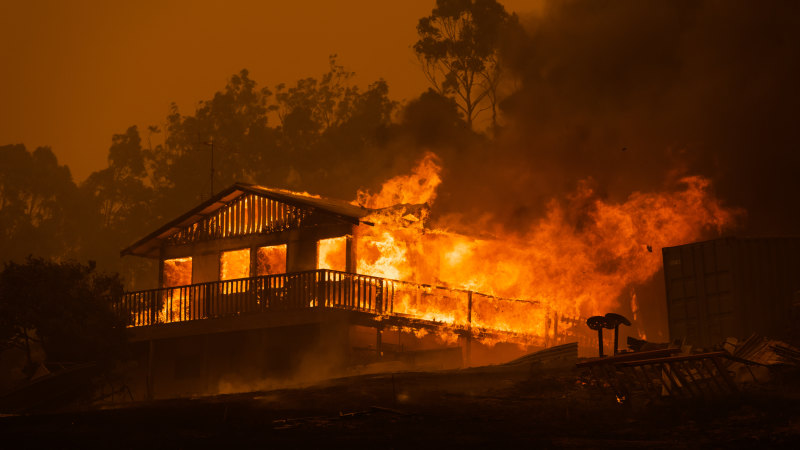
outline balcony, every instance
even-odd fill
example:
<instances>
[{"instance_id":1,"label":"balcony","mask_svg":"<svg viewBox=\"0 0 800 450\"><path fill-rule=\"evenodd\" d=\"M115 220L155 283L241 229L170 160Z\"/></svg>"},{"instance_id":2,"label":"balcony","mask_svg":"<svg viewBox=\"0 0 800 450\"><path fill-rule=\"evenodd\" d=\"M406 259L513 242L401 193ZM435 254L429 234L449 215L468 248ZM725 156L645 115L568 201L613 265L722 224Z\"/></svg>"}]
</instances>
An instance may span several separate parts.
<instances>
[{"instance_id":1,"label":"balcony","mask_svg":"<svg viewBox=\"0 0 800 450\"><path fill-rule=\"evenodd\" d=\"M493 335L515 335L527 340L562 340L577 321L556 314L538 302L498 297L466 290L406 282L365 275L325 269L211 282L125 293L117 306L130 327L141 327L182 322L226 318L275 311L331 309L352 311L375 321L382 321L389 326L408 326L414 328L448 328L458 333Z\"/></svg>"}]
</instances>

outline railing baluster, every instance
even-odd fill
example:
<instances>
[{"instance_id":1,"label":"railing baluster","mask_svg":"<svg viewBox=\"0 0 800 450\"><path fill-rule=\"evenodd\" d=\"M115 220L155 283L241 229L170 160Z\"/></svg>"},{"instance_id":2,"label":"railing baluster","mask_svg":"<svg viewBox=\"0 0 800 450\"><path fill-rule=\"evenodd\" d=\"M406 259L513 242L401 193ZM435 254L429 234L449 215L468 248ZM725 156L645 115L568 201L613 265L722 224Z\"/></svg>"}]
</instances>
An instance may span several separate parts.
<instances>
[{"instance_id":1,"label":"railing baluster","mask_svg":"<svg viewBox=\"0 0 800 450\"><path fill-rule=\"evenodd\" d=\"M265 311L271 309L285 310L315 307L322 308L336 308L370 312L376 314L394 314L394 299L400 294L404 304L409 301L412 309L423 299L459 301L468 291L392 280L383 278L326 269L252 277L123 293L119 300L113 303L115 310L124 317L126 324L133 327L185 321L224 317ZM519 302L522 300L507 299L475 293L482 302ZM242 217L250 221L246 225L257 229L257 211L253 210L251 216L249 212L241 211ZM464 321L458 309L455 317L447 320L460 327ZM474 326L492 329L483 318L478 317ZM235 221L236 216L223 216L219 220ZM273 211L279 213L298 215L292 211ZM265 215L271 210L266 203L263 211ZM257 203L247 204L248 208L257 208ZM495 303L498 308L505 303ZM526 302L536 306L537 302Z\"/></svg>"},{"instance_id":2,"label":"railing baluster","mask_svg":"<svg viewBox=\"0 0 800 450\"><path fill-rule=\"evenodd\" d=\"M341 278L342 278L340 273L334 273L334 283L332 287L334 290L334 297L333 306L337 307L341 307L342 289L342 283Z\"/></svg>"},{"instance_id":3,"label":"railing baluster","mask_svg":"<svg viewBox=\"0 0 800 450\"><path fill-rule=\"evenodd\" d=\"M359 310L363 310L367 308L367 300L368 292L366 278L362 276L359 276L359 282L360 280L359 287L360 291L359 300Z\"/></svg>"}]
</instances>

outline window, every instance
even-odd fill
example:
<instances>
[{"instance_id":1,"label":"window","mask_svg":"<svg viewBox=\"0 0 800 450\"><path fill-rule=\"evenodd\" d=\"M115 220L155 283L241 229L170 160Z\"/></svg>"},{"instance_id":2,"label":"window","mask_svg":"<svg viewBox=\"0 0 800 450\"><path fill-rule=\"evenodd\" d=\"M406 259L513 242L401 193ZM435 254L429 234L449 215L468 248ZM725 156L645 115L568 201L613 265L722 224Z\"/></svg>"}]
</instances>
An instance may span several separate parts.
<instances>
[{"instance_id":1,"label":"window","mask_svg":"<svg viewBox=\"0 0 800 450\"><path fill-rule=\"evenodd\" d=\"M192 257L186 257L184 258L164 259L163 272L163 287L171 287L189 285L192 283Z\"/></svg>"},{"instance_id":2,"label":"window","mask_svg":"<svg viewBox=\"0 0 800 450\"><path fill-rule=\"evenodd\" d=\"M220 259L220 280L230 280L250 277L250 248L222 252Z\"/></svg>"},{"instance_id":3,"label":"window","mask_svg":"<svg viewBox=\"0 0 800 450\"><path fill-rule=\"evenodd\" d=\"M318 242L318 258L317 267L320 269L328 269L340 271L346 271L346 258L347 236L337 237L338 238L323 239Z\"/></svg>"},{"instance_id":4,"label":"window","mask_svg":"<svg viewBox=\"0 0 800 450\"><path fill-rule=\"evenodd\" d=\"M189 311L188 299L190 288L182 288L178 289L169 289L162 291L162 306L159 315L159 321L164 322L169 322L183 320ZM182 258L166 259L163 263L163 287L168 288L191 285L192 283L192 257Z\"/></svg>"},{"instance_id":5,"label":"window","mask_svg":"<svg viewBox=\"0 0 800 450\"><path fill-rule=\"evenodd\" d=\"M278 245L276 246L259 247L257 251L257 263L256 272L257 276L280 274L286 273L286 261L287 245Z\"/></svg>"}]
</instances>

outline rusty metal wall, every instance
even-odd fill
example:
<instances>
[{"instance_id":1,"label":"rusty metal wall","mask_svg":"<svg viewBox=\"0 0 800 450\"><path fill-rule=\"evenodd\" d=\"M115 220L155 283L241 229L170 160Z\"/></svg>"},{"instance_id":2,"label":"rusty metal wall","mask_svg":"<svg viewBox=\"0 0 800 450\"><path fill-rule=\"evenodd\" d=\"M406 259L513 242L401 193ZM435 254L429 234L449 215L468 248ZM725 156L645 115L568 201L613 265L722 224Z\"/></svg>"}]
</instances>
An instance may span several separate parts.
<instances>
[{"instance_id":1,"label":"rusty metal wall","mask_svg":"<svg viewBox=\"0 0 800 450\"><path fill-rule=\"evenodd\" d=\"M800 238L738 238L730 237L666 248L662 250L665 278L670 339L686 338L690 344L707 348L719 343L727 337L746 338L754 332L768 336L780 336L790 324L793 298L800 289Z\"/></svg>"}]
</instances>

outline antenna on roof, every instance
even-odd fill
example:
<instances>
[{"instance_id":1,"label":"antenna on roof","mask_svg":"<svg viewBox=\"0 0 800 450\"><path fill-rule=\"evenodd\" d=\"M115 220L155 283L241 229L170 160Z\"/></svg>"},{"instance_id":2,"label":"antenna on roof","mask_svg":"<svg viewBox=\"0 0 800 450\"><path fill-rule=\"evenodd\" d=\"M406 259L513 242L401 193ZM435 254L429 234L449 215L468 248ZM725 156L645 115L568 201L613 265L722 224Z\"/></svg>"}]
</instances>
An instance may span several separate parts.
<instances>
[{"instance_id":1,"label":"antenna on roof","mask_svg":"<svg viewBox=\"0 0 800 450\"><path fill-rule=\"evenodd\" d=\"M214 144L213 137L211 137L210 141L203 144L211 146L210 147L210 197L213 197L214 193Z\"/></svg>"}]
</instances>

